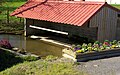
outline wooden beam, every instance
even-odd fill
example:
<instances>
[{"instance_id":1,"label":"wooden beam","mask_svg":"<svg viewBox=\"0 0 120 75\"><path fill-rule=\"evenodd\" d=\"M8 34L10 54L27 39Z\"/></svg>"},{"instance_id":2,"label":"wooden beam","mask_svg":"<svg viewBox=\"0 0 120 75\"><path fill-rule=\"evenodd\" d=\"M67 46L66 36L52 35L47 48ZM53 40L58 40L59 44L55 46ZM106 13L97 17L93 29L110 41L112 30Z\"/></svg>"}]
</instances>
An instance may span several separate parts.
<instances>
[{"instance_id":1,"label":"wooden beam","mask_svg":"<svg viewBox=\"0 0 120 75\"><path fill-rule=\"evenodd\" d=\"M68 33L66 32L59 31L51 29L41 27L29 25L31 26L28 27L38 29L46 31L48 31L61 34L68 35Z\"/></svg>"}]
</instances>

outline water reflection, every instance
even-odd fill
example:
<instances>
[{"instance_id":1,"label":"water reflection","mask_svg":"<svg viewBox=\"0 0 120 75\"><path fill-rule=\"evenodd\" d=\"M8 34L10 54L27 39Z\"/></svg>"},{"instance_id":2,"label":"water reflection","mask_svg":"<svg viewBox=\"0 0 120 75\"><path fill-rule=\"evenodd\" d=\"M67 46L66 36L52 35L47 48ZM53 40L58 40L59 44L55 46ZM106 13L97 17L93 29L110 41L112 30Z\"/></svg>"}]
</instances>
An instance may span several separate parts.
<instances>
[{"instance_id":1,"label":"water reflection","mask_svg":"<svg viewBox=\"0 0 120 75\"><path fill-rule=\"evenodd\" d=\"M27 51L31 52L32 53L39 55L40 54L42 56L50 55L61 56L62 54L61 50L65 47L60 46L50 43L42 41L37 39L38 40L30 39L28 38L26 42L26 47Z\"/></svg>"},{"instance_id":2,"label":"water reflection","mask_svg":"<svg viewBox=\"0 0 120 75\"><path fill-rule=\"evenodd\" d=\"M12 46L20 48L24 48L25 50L26 45L25 44L25 40L23 39L26 39L22 36L18 35L14 35L4 34L0 34L0 40L5 39L9 40L9 42L10 42Z\"/></svg>"},{"instance_id":3,"label":"water reflection","mask_svg":"<svg viewBox=\"0 0 120 75\"><path fill-rule=\"evenodd\" d=\"M17 35L4 34L0 34L0 40L5 39L9 40L9 42L10 42L12 46L20 48L26 49L26 51L39 55L44 57L45 56L50 55L61 56L62 55L62 51L61 50L65 47L57 45L50 43L42 41L38 39L32 39L24 37L25 36Z\"/></svg>"}]
</instances>

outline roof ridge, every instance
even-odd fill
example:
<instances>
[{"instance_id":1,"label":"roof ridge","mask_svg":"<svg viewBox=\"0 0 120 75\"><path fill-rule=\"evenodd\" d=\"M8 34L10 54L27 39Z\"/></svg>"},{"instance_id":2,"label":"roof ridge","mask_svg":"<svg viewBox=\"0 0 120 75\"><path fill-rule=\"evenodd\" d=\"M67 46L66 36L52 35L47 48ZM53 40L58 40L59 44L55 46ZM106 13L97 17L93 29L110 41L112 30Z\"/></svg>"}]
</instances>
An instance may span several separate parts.
<instances>
[{"instance_id":1,"label":"roof ridge","mask_svg":"<svg viewBox=\"0 0 120 75\"><path fill-rule=\"evenodd\" d=\"M107 2L103 2L93 1L48 1L50 0L46 1L48 2L51 3L49 2L60 3L75 3L88 4L105 4ZM27 1L38 2L44 2L46 0L29 0Z\"/></svg>"},{"instance_id":2,"label":"roof ridge","mask_svg":"<svg viewBox=\"0 0 120 75\"><path fill-rule=\"evenodd\" d=\"M55 2L68 3L82 3L85 4L83 3L88 4L104 4L106 2L99 2L87 1L47 1L50 2Z\"/></svg>"},{"instance_id":3,"label":"roof ridge","mask_svg":"<svg viewBox=\"0 0 120 75\"><path fill-rule=\"evenodd\" d=\"M26 4L30 2L36 2L38 3L28 8L23 10L24 11L19 11L18 13L14 14L9 14L12 16L16 15L23 12L35 7L38 7L36 6L41 5L45 3L58 3L71 4L95 4L93 5L98 4L99 4L103 5L107 3L103 2L99 2L85 1L49 1L49 0L45 2L46 1L40 1L40 2L32 0L28 0L24 5L20 6L18 9L21 7L22 7Z\"/></svg>"}]
</instances>

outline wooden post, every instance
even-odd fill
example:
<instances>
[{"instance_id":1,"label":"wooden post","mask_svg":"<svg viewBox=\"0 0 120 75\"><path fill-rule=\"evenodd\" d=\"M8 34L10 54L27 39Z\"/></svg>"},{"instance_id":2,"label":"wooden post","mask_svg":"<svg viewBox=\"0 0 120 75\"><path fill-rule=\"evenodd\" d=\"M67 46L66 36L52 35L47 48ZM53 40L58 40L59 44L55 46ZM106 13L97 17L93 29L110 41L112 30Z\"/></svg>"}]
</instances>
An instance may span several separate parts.
<instances>
[{"instance_id":1,"label":"wooden post","mask_svg":"<svg viewBox=\"0 0 120 75\"><path fill-rule=\"evenodd\" d=\"M20 24L21 22L21 17L20 19Z\"/></svg>"},{"instance_id":2,"label":"wooden post","mask_svg":"<svg viewBox=\"0 0 120 75\"><path fill-rule=\"evenodd\" d=\"M27 35L26 30L26 19L24 17L24 36L27 36L26 33Z\"/></svg>"}]
</instances>

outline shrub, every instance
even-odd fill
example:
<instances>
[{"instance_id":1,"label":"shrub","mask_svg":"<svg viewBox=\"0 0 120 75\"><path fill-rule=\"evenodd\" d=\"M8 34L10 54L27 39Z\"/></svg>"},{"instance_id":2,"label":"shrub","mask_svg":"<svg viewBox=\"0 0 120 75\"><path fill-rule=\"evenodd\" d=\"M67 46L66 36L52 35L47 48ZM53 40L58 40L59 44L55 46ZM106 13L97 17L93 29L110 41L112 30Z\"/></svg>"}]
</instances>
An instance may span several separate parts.
<instances>
[{"instance_id":1,"label":"shrub","mask_svg":"<svg viewBox=\"0 0 120 75\"><path fill-rule=\"evenodd\" d=\"M52 55L48 55L45 59L47 61L57 60L55 59L59 58Z\"/></svg>"},{"instance_id":2,"label":"shrub","mask_svg":"<svg viewBox=\"0 0 120 75\"><path fill-rule=\"evenodd\" d=\"M6 39L2 39L4 40L0 40L0 47L7 48L8 49L12 49L12 47L8 40Z\"/></svg>"},{"instance_id":3,"label":"shrub","mask_svg":"<svg viewBox=\"0 0 120 75\"><path fill-rule=\"evenodd\" d=\"M24 61L35 61L39 59L40 58L38 58L34 56L29 56L31 55L27 56L21 57L23 60Z\"/></svg>"}]
</instances>

